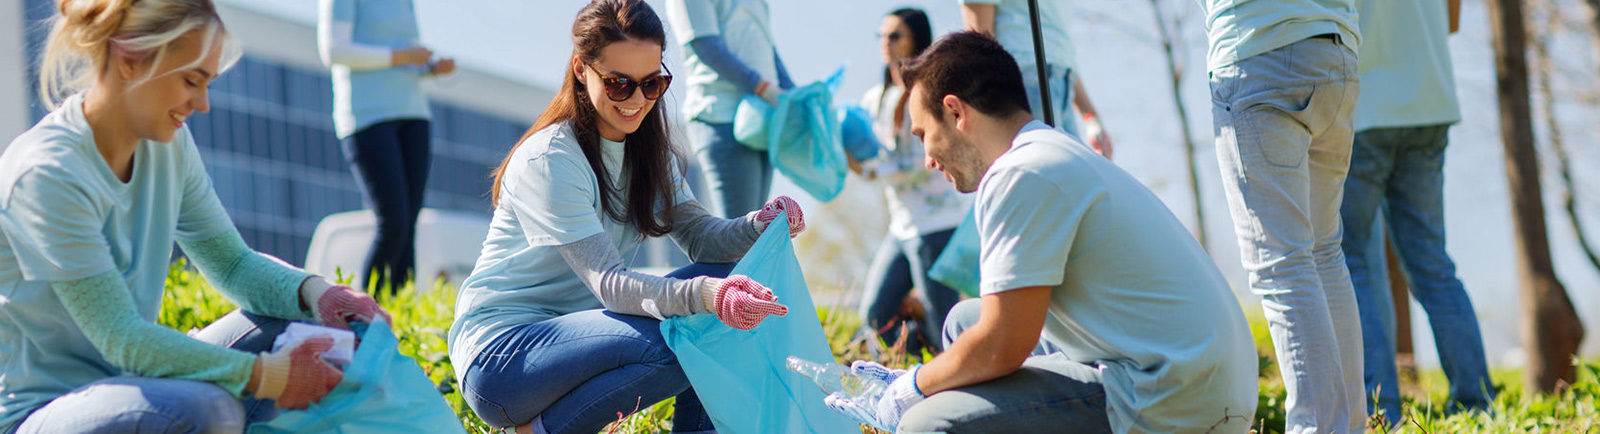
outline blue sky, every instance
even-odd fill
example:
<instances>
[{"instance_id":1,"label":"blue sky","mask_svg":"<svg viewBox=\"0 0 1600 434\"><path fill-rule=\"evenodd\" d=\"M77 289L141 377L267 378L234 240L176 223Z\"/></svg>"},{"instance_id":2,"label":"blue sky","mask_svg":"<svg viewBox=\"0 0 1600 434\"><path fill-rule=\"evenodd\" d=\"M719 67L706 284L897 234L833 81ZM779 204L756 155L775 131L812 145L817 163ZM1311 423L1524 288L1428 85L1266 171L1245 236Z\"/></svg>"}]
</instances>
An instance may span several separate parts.
<instances>
[{"instance_id":1,"label":"blue sky","mask_svg":"<svg viewBox=\"0 0 1600 434\"><path fill-rule=\"evenodd\" d=\"M1452 130L1446 170L1446 209L1450 248L1481 317L1492 364L1518 363L1516 278L1511 257L1512 233L1494 95L1492 56L1481 1L1467 1L1461 33L1451 39L1464 120ZM1107 127L1117 142L1117 162L1161 196L1179 217L1192 225L1193 203L1189 196L1177 121L1148 0L1085 0L1076 2L1069 26L1078 53L1077 63ZM557 85L569 49L570 19L584 2L574 0L473 2L417 0L424 40L439 51L458 56L463 63L535 84ZM882 14L899 5L914 4L927 9L937 34L960 27L956 1L895 2L868 0L770 0L776 43L797 81L816 80L842 63L850 65L840 100L852 101L876 80L881 67L874 35ZM1163 0L1185 19L1181 49L1186 77L1181 91L1192 120L1188 127L1196 138L1211 252L1236 289L1244 287L1244 279L1220 187L1211 140L1209 96L1204 77L1204 38L1194 0ZM1560 188L1554 180L1553 160L1545 159L1548 223L1557 271L1578 305L1579 313L1591 327L1600 326L1600 276L1581 259L1569 224L1556 206ZM1600 149L1579 140L1595 136L1593 108L1563 101L1562 121L1577 156L1585 215L1600 216ZM316 0L277 0L270 2L230 0L234 4L273 11L301 21L314 21ZM835 263L844 275L859 275L878 236L875 232L842 253L850 257ZM875 203L877 187L853 181L850 192L828 209ZM1432 358L1431 341L1421 311L1414 307L1420 358ZM1572 43L1574 66L1593 76L1588 52ZM1591 333L1585 348L1590 355L1600 351L1600 333ZM1587 90L1590 81L1577 80L1558 94ZM859 225L871 232L883 222L865 217ZM680 47L668 47L669 65L676 65ZM1588 223L1600 232L1600 218ZM661 12L661 1L650 1Z\"/></svg>"}]
</instances>

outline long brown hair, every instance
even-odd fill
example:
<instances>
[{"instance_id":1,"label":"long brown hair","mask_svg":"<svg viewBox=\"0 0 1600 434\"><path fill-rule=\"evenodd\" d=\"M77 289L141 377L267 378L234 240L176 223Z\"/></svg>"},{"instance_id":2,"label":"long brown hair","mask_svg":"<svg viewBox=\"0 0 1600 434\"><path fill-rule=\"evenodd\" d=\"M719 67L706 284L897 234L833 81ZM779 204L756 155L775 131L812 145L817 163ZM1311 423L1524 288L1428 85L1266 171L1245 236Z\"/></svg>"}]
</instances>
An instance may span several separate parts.
<instances>
[{"instance_id":1,"label":"long brown hair","mask_svg":"<svg viewBox=\"0 0 1600 434\"><path fill-rule=\"evenodd\" d=\"M546 109L510 150L498 168L493 171L491 199L498 204L505 173L521 143L541 130L561 122L569 122L584 155L598 182L601 207L605 215L619 222L631 224L643 234L653 237L670 233L672 226L655 212L657 205L670 206L674 191L671 174L673 150L665 114L665 99L658 100L644 118L638 130L627 135L622 168L628 183L624 207L616 203L618 192L605 168L598 129L598 113L589 98L586 87L574 74L570 63L564 63L563 84ZM604 47L630 38L654 42L664 48L667 44L664 27L655 12L642 0L594 0L579 11L572 28L573 56L586 64L595 61Z\"/></svg>"}]
</instances>

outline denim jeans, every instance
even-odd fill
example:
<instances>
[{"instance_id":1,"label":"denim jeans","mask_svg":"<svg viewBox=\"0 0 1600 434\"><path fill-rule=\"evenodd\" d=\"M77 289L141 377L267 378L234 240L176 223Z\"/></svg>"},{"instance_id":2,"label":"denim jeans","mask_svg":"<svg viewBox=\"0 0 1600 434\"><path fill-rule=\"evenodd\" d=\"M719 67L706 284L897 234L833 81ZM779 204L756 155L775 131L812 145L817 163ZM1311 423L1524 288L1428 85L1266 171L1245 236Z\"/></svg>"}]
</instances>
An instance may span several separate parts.
<instances>
[{"instance_id":1,"label":"denim jeans","mask_svg":"<svg viewBox=\"0 0 1600 434\"><path fill-rule=\"evenodd\" d=\"M711 123L695 120L687 123L686 127L696 155L702 167L705 182L706 203L711 214L726 218L732 218L759 209L768 198L773 180L773 170L767 152L753 150L737 142L734 136L732 123Z\"/></svg>"},{"instance_id":2,"label":"denim jeans","mask_svg":"<svg viewBox=\"0 0 1600 434\"><path fill-rule=\"evenodd\" d=\"M1342 237L1339 212L1353 142L1352 112L1358 91L1355 53L1332 37L1313 37L1212 70L1210 81L1219 168L1251 290L1260 297L1286 388L1287 432L1358 432L1364 429L1365 413L1362 379L1362 334L1354 292L1340 245Z\"/></svg>"},{"instance_id":3,"label":"denim jeans","mask_svg":"<svg viewBox=\"0 0 1600 434\"><path fill-rule=\"evenodd\" d=\"M236 398L215 384L197 381L129 376L117 376L91 383L57 398L33 412L16 428L18 434L156 432L163 433L239 433L250 423L270 420L278 415L273 401L250 398ZM272 343L291 321L234 311L197 333L194 339L251 353L270 351Z\"/></svg>"},{"instance_id":4,"label":"denim jeans","mask_svg":"<svg viewBox=\"0 0 1600 434\"><path fill-rule=\"evenodd\" d=\"M461 390L468 405L488 424L504 428L534 423L534 432L561 433L595 433L617 419L617 413L630 414L670 397L676 396L673 426L674 432L708 432L715 429L661 334L659 320L596 309L569 314L544 321L518 326L492 339L466 369ZM667 277L727 276L733 265L694 264L671 273Z\"/></svg>"},{"instance_id":5,"label":"denim jeans","mask_svg":"<svg viewBox=\"0 0 1600 434\"><path fill-rule=\"evenodd\" d=\"M937 393L906 411L896 431L900 433L1004 433L1063 432L1110 433L1105 392L1097 367L1070 360L1053 345L1041 340L1040 344L1019 370L998 379ZM976 324L980 310L980 299L959 302L947 318L944 334L946 347L964 330Z\"/></svg>"},{"instance_id":6,"label":"denim jeans","mask_svg":"<svg viewBox=\"0 0 1600 434\"><path fill-rule=\"evenodd\" d=\"M1073 92L1072 81L1074 70L1052 65L1047 67L1047 75L1050 85L1052 110L1056 128L1082 141L1077 128L1077 118L1072 104ZM1030 62L1021 67L1022 77L1032 113L1036 119L1043 121L1044 118L1038 83L1038 72Z\"/></svg>"},{"instance_id":7,"label":"denim jeans","mask_svg":"<svg viewBox=\"0 0 1600 434\"><path fill-rule=\"evenodd\" d=\"M394 292L413 271L415 260L415 223L422 207L431 160L430 149L430 122L423 120L410 119L381 122L358 131L343 141L343 149L375 218L375 235L362 269L355 274L360 287L371 287Z\"/></svg>"},{"instance_id":8,"label":"denim jeans","mask_svg":"<svg viewBox=\"0 0 1600 434\"><path fill-rule=\"evenodd\" d=\"M926 313L926 322L920 325L924 340L936 350L942 349L940 335L946 315L960 299L960 293L927 277L927 270L944 249L955 229L930 233L911 240L901 240L892 236L886 237L871 266L861 309L864 331L891 343L897 340L905 319L896 317L904 299L914 287L919 291L920 299ZM920 354L921 347L914 336L908 339L909 354Z\"/></svg>"},{"instance_id":9,"label":"denim jeans","mask_svg":"<svg viewBox=\"0 0 1600 434\"><path fill-rule=\"evenodd\" d=\"M1396 349L1394 311L1386 266L1382 223L1386 223L1411 287L1411 293L1426 311L1440 359L1450 383L1450 400L1467 409L1485 409L1493 400L1482 337L1473 306L1446 250L1443 199L1443 160L1448 138L1448 125L1370 129L1356 134L1351 166L1341 213L1345 229L1343 247L1358 301L1365 348L1364 373L1367 397L1377 396L1371 411L1383 410L1391 424L1399 421L1400 399L1395 357Z\"/></svg>"}]
</instances>

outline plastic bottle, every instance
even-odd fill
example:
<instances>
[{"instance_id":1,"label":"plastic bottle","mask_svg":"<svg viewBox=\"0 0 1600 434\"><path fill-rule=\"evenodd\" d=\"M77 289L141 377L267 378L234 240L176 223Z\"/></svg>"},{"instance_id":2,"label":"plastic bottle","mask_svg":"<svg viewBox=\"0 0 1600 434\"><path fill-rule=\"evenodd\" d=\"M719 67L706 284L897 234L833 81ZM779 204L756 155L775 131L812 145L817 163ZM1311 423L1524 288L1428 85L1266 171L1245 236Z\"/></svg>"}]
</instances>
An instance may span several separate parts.
<instances>
[{"instance_id":1,"label":"plastic bottle","mask_svg":"<svg viewBox=\"0 0 1600 434\"><path fill-rule=\"evenodd\" d=\"M876 402L886 388L887 384L875 378L865 377L854 374L847 367L834 363L818 363L802 359L791 355L785 360L788 369L812 380L826 393L831 394L838 393L853 400L865 400L863 402Z\"/></svg>"}]
</instances>

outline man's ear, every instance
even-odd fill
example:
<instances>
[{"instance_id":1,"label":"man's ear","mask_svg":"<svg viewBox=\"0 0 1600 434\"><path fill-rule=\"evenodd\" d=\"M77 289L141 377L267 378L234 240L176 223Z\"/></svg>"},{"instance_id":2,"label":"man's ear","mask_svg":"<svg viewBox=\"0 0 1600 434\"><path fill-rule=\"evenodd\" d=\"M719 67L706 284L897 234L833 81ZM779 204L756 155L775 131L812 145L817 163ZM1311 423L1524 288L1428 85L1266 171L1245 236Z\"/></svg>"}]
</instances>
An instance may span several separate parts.
<instances>
[{"instance_id":1,"label":"man's ear","mask_svg":"<svg viewBox=\"0 0 1600 434\"><path fill-rule=\"evenodd\" d=\"M960 98L954 95L945 95L941 100L941 105L947 117L950 117L944 120L951 122L954 127L960 130L965 130L965 122L969 119L969 115L966 111L967 106Z\"/></svg>"}]
</instances>

